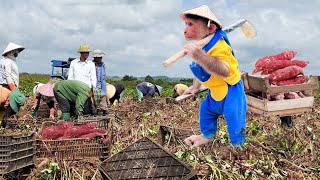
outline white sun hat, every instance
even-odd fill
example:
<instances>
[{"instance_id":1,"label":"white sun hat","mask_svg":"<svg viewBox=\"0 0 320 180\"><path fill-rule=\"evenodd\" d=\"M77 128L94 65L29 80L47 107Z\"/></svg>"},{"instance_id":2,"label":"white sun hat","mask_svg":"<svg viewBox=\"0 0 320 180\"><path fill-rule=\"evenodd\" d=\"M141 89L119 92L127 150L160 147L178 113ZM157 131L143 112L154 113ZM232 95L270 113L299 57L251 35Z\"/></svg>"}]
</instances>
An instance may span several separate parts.
<instances>
[{"instance_id":1,"label":"white sun hat","mask_svg":"<svg viewBox=\"0 0 320 180\"><path fill-rule=\"evenodd\" d=\"M2 54L2 56L4 56L9 52L15 50L17 50L18 48L19 52L19 53L25 49L23 46L10 42L7 46L6 48Z\"/></svg>"},{"instance_id":2,"label":"white sun hat","mask_svg":"<svg viewBox=\"0 0 320 180\"><path fill-rule=\"evenodd\" d=\"M185 19L185 15L189 14L194 15L200 16L204 18L206 18L214 22L222 28L222 24L210 9L207 5L202 5L202 6L186 11L180 14L180 16L183 20Z\"/></svg>"},{"instance_id":3,"label":"white sun hat","mask_svg":"<svg viewBox=\"0 0 320 180\"><path fill-rule=\"evenodd\" d=\"M114 86L111 84L107 83L106 92L106 99L108 100L112 98L115 94L116 90L115 86Z\"/></svg>"},{"instance_id":4,"label":"white sun hat","mask_svg":"<svg viewBox=\"0 0 320 180\"><path fill-rule=\"evenodd\" d=\"M104 53L99 49L94 50L92 53L94 58L95 57L102 57L106 54Z\"/></svg>"}]
</instances>

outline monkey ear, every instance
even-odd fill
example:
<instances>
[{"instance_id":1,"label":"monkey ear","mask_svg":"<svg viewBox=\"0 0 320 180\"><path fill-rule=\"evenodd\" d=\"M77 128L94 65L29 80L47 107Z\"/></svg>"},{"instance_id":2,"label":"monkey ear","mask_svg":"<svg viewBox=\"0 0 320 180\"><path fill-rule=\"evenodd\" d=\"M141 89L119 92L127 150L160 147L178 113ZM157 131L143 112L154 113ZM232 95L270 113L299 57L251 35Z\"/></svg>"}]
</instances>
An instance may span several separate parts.
<instances>
[{"instance_id":1,"label":"monkey ear","mask_svg":"<svg viewBox=\"0 0 320 180\"><path fill-rule=\"evenodd\" d=\"M214 23L210 23L209 28L208 26L209 32L210 34L214 33L217 29L217 27Z\"/></svg>"}]
</instances>

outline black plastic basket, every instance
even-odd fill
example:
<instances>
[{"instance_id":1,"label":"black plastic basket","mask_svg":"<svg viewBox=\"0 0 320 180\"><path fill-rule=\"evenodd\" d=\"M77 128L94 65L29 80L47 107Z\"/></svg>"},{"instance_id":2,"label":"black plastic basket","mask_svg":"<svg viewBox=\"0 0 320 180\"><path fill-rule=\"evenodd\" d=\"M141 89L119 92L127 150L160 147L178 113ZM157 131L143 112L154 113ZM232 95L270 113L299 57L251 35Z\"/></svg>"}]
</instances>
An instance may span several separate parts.
<instances>
[{"instance_id":1,"label":"black plastic basket","mask_svg":"<svg viewBox=\"0 0 320 180\"><path fill-rule=\"evenodd\" d=\"M33 131L34 132L23 133L15 135L11 135L1 134L0 137L0 175L3 175L10 172L29 166L34 164L35 162L35 155L36 151L35 144L35 132Z\"/></svg>"},{"instance_id":2,"label":"black plastic basket","mask_svg":"<svg viewBox=\"0 0 320 180\"><path fill-rule=\"evenodd\" d=\"M184 179L193 179L196 175L193 169L186 165L182 162L174 155L166 150L162 147L147 137L144 137L129 146L121 152L112 156L103 162L100 166L100 170L105 180L106 179L112 180L117 179L163 179L175 179L179 180Z\"/></svg>"}]
</instances>

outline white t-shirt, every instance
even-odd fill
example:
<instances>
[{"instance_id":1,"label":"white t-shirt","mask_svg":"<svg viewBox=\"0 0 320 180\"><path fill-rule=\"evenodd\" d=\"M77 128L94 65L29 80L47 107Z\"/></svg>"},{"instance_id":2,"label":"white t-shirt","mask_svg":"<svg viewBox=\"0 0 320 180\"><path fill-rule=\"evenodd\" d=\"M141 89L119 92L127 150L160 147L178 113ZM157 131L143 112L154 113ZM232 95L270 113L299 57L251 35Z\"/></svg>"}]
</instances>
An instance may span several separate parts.
<instances>
[{"instance_id":1,"label":"white t-shirt","mask_svg":"<svg viewBox=\"0 0 320 180\"><path fill-rule=\"evenodd\" d=\"M95 65L92 61L89 61L87 60L83 62L80 61L80 59L76 59L72 61L70 65L68 77L68 80L78 80L90 86L88 87L96 87L97 81Z\"/></svg>"}]
</instances>

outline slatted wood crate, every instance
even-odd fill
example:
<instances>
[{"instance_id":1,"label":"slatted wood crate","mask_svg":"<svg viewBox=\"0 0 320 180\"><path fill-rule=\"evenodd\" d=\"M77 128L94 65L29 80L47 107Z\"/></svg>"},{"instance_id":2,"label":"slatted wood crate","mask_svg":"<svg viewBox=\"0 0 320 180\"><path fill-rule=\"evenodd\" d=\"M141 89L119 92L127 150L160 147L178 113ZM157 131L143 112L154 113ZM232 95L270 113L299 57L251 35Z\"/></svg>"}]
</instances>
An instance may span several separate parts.
<instances>
[{"instance_id":1,"label":"slatted wood crate","mask_svg":"<svg viewBox=\"0 0 320 180\"><path fill-rule=\"evenodd\" d=\"M270 101L266 96L280 93L293 92L297 92L309 90L310 91L314 91L319 88L318 77L316 76L310 76L308 82L301 84L294 85L274 86L270 84L268 78L264 78L251 75L244 73L242 77L246 93L248 107L248 111L263 115L270 115L289 116L297 114L310 110L313 105L314 101L314 97L312 94L311 96L297 99L287 99L274 101Z\"/></svg>"}]
</instances>

